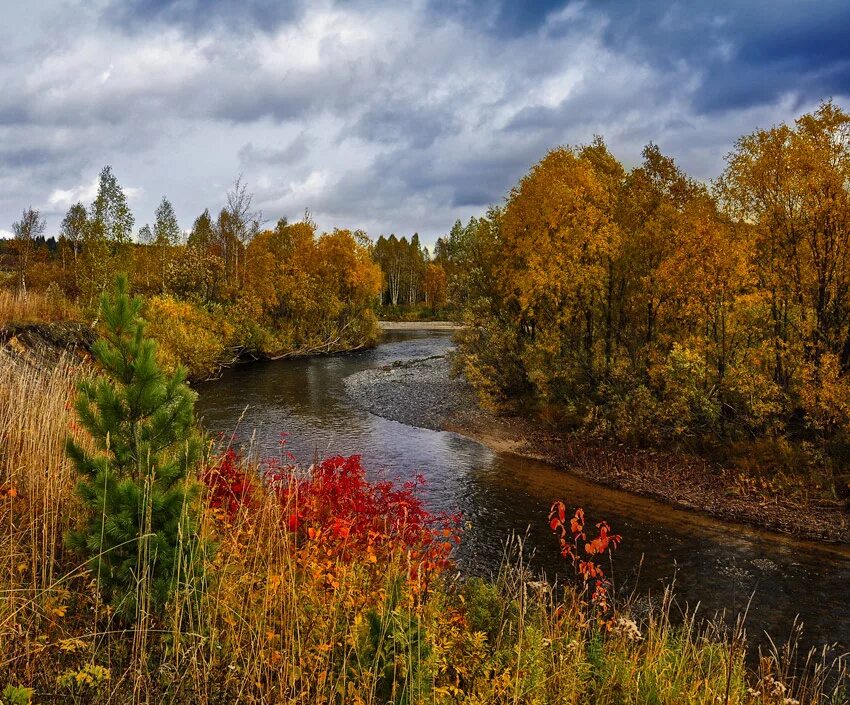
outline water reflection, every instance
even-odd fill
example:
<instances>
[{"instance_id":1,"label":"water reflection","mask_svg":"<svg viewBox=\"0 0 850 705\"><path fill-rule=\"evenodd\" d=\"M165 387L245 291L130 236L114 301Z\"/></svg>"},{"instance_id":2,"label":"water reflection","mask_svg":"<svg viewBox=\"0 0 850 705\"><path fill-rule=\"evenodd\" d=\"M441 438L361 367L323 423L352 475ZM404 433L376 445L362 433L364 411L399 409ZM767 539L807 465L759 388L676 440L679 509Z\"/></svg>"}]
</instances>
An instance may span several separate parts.
<instances>
[{"instance_id":1,"label":"water reflection","mask_svg":"<svg viewBox=\"0 0 850 705\"><path fill-rule=\"evenodd\" d=\"M355 407L346 396L343 380L352 373L402 360L440 354L452 345L448 333L407 331L388 334L386 342L374 350L350 355L258 364L231 370L219 381L199 386L199 411L208 430L235 434L239 442L251 442L266 454L276 454L281 431L290 434L290 449L304 462L318 455L360 453L373 476L408 479L421 472L426 478L425 498L432 510L461 511L469 527L458 559L463 570L486 574L498 568L504 538L512 532L527 533L534 564L553 576L563 569L545 522L552 499L562 498L571 506L584 506L590 520L604 517L625 539L615 556L614 577L620 590L657 594L675 577L679 600L694 606L699 600L702 614L740 610L755 590L748 621L750 634L759 642L765 630L778 640L786 638L797 613L805 623L808 643L839 642L845 649L850 643L850 606L847 599L850 582L850 551L783 539L751 528L712 521L694 513L675 510L656 502L593 485L542 463L507 454L498 454L462 436L415 428L369 414Z\"/></svg>"}]
</instances>

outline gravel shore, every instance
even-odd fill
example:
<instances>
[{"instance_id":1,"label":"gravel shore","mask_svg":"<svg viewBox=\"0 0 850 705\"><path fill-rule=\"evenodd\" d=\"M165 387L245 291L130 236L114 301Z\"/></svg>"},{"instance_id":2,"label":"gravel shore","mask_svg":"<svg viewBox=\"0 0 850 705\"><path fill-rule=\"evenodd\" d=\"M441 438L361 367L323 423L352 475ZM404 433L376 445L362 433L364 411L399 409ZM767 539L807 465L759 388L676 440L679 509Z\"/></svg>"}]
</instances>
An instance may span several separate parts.
<instances>
[{"instance_id":1,"label":"gravel shore","mask_svg":"<svg viewBox=\"0 0 850 705\"><path fill-rule=\"evenodd\" d=\"M850 514L838 503L810 502L782 495L770 496L742 485L736 472L716 465L697 456L674 452L622 448L596 444L573 436L560 435L529 418L491 414L478 405L473 391L465 379L452 376L450 359L446 356L399 362L377 369L363 371L347 378L345 384L352 401L371 413L413 426L456 432L474 439L496 451L513 453L548 462L562 469L598 483L656 499L718 518L747 524L806 539L850 544Z\"/></svg>"},{"instance_id":2,"label":"gravel shore","mask_svg":"<svg viewBox=\"0 0 850 705\"><path fill-rule=\"evenodd\" d=\"M457 323L449 321L379 321L379 327L383 330L457 330L464 327Z\"/></svg>"},{"instance_id":3,"label":"gravel shore","mask_svg":"<svg viewBox=\"0 0 850 705\"><path fill-rule=\"evenodd\" d=\"M447 356L435 356L418 360L397 362L382 368L363 371L346 378L345 385L350 398L361 407L374 414L410 425L437 430L444 430L484 413L478 410L473 391L465 379L451 376L451 365Z\"/></svg>"}]
</instances>

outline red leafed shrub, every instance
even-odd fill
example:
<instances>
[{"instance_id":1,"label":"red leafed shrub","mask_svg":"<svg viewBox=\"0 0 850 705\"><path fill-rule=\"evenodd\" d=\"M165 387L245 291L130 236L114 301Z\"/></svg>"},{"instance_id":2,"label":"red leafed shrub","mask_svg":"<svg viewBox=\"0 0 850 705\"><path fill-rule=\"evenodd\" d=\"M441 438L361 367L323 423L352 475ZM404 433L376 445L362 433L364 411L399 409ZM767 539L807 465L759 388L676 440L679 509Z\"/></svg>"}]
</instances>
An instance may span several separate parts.
<instances>
[{"instance_id":1,"label":"red leafed shrub","mask_svg":"<svg viewBox=\"0 0 850 705\"><path fill-rule=\"evenodd\" d=\"M424 482L423 477L400 485L389 481L369 482L359 456L327 458L304 472L284 453L285 462L275 458L262 461L258 471L250 467L237 452L229 448L201 474L201 480L207 485L209 506L221 510L231 521L243 506L249 510L254 493L261 490L271 492L280 505L282 525L298 537L300 543L318 542L342 558L363 557L373 563L401 548L417 572L431 573L448 567L451 553L459 542L460 517L456 515L434 514L427 512L416 491Z\"/></svg>"},{"instance_id":2,"label":"red leafed shrub","mask_svg":"<svg viewBox=\"0 0 850 705\"><path fill-rule=\"evenodd\" d=\"M413 558L421 558L428 568L443 566L458 541L459 517L427 512L416 491L423 483L423 477L398 485L390 481L368 482L359 455L346 457L336 456L323 460L306 475L299 474L295 466L270 461L265 464L264 475L269 486L275 493L284 512L287 528L308 540L321 538L351 555L360 554L375 562L379 556L401 547L410 552Z\"/></svg>"},{"instance_id":3,"label":"red leafed shrub","mask_svg":"<svg viewBox=\"0 0 850 705\"><path fill-rule=\"evenodd\" d=\"M233 519L241 507L250 505L251 499L255 489L252 474L247 470L240 454L232 448L228 448L203 469L200 475L200 480L208 487L207 500L210 507L223 512L229 520Z\"/></svg>"},{"instance_id":4,"label":"red leafed shrub","mask_svg":"<svg viewBox=\"0 0 850 705\"><path fill-rule=\"evenodd\" d=\"M595 525L597 532L593 538L586 530L584 509L578 507L567 523L566 505L560 499L552 505L549 516L550 529L558 536L561 555L572 562L576 573L581 576L585 586L592 589L591 600L602 613L608 610L608 590L610 584L598 562L598 558L605 555L608 551L616 549L622 539L620 535L612 534L610 527L604 520Z\"/></svg>"}]
</instances>

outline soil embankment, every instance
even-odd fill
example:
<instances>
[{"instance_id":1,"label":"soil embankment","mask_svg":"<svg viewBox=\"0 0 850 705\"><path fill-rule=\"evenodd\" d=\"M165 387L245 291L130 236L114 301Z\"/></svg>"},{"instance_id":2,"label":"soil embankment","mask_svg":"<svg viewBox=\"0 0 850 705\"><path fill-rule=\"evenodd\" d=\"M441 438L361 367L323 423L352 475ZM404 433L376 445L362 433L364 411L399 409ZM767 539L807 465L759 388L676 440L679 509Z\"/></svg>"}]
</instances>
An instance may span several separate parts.
<instances>
[{"instance_id":1,"label":"soil embankment","mask_svg":"<svg viewBox=\"0 0 850 705\"><path fill-rule=\"evenodd\" d=\"M3 350L14 359L28 364L41 364L55 362L67 354L77 354L83 357L88 356L97 337L93 329L84 323L65 321L61 322L12 324L0 329L0 350Z\"/></svg>"},{"instance_id":2,"label":"soil embankment","mask_svg":"<svg viewBox=\"0 0 850 705\"><path fill-rule=\"evenodd\" d=\"M401 362L375 370L360 372L345 380L350 399L372 413L414 426L455 432L472 438L498 452L509 452L544 461L598 483L646 496L721 519L757 526L801 538L850 544L850 516L842 504L810 501L802 506L799 499L753 491L738 480L737 473L693 455L605 446L558 434L529 419L512 416L496 415L480 408L468 382L452 375L449 357L439 356L425 359Z\"/></svg>"}]
</instances>

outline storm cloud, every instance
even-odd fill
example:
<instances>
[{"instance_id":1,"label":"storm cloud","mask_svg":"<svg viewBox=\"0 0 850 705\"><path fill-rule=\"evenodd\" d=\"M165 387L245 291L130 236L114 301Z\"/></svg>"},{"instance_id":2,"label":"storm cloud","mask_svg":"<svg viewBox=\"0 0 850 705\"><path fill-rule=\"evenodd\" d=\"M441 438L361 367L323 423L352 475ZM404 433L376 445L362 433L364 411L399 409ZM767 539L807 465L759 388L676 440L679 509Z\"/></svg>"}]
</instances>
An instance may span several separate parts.
<instances>
[{"instance_id":1,"label":"storm cloud","mask_svg":"<svg viewBox=\"0 0 850 705\"><path fill-rule=\"evenodd\" d=\"M55 232L70 201L89 198L94 178L103 164L111 164L128 193L139 224L149 221L162 195L170 197L185 228L203 208L220 208L230 183L242 173L267 219L296 218L307 208L321 228L362 228L371 234L419 232L429 243L457 218L466 218L498 203L529 166L558 144L586 143L600 133L626 165L636 164L643 146L652 140L700 179L716 177L737 135L795 117L830 96L847 108L850 91L850 52L844 31L850 24L850 6L843 2L617 2L613 1L516 3L505 0L427 0L399 3L324 0L285 3L269 0L46 0L3 8L0 26L0 232L7 231L25 206L40 207Z\"/></svg>"}]
</instances>

